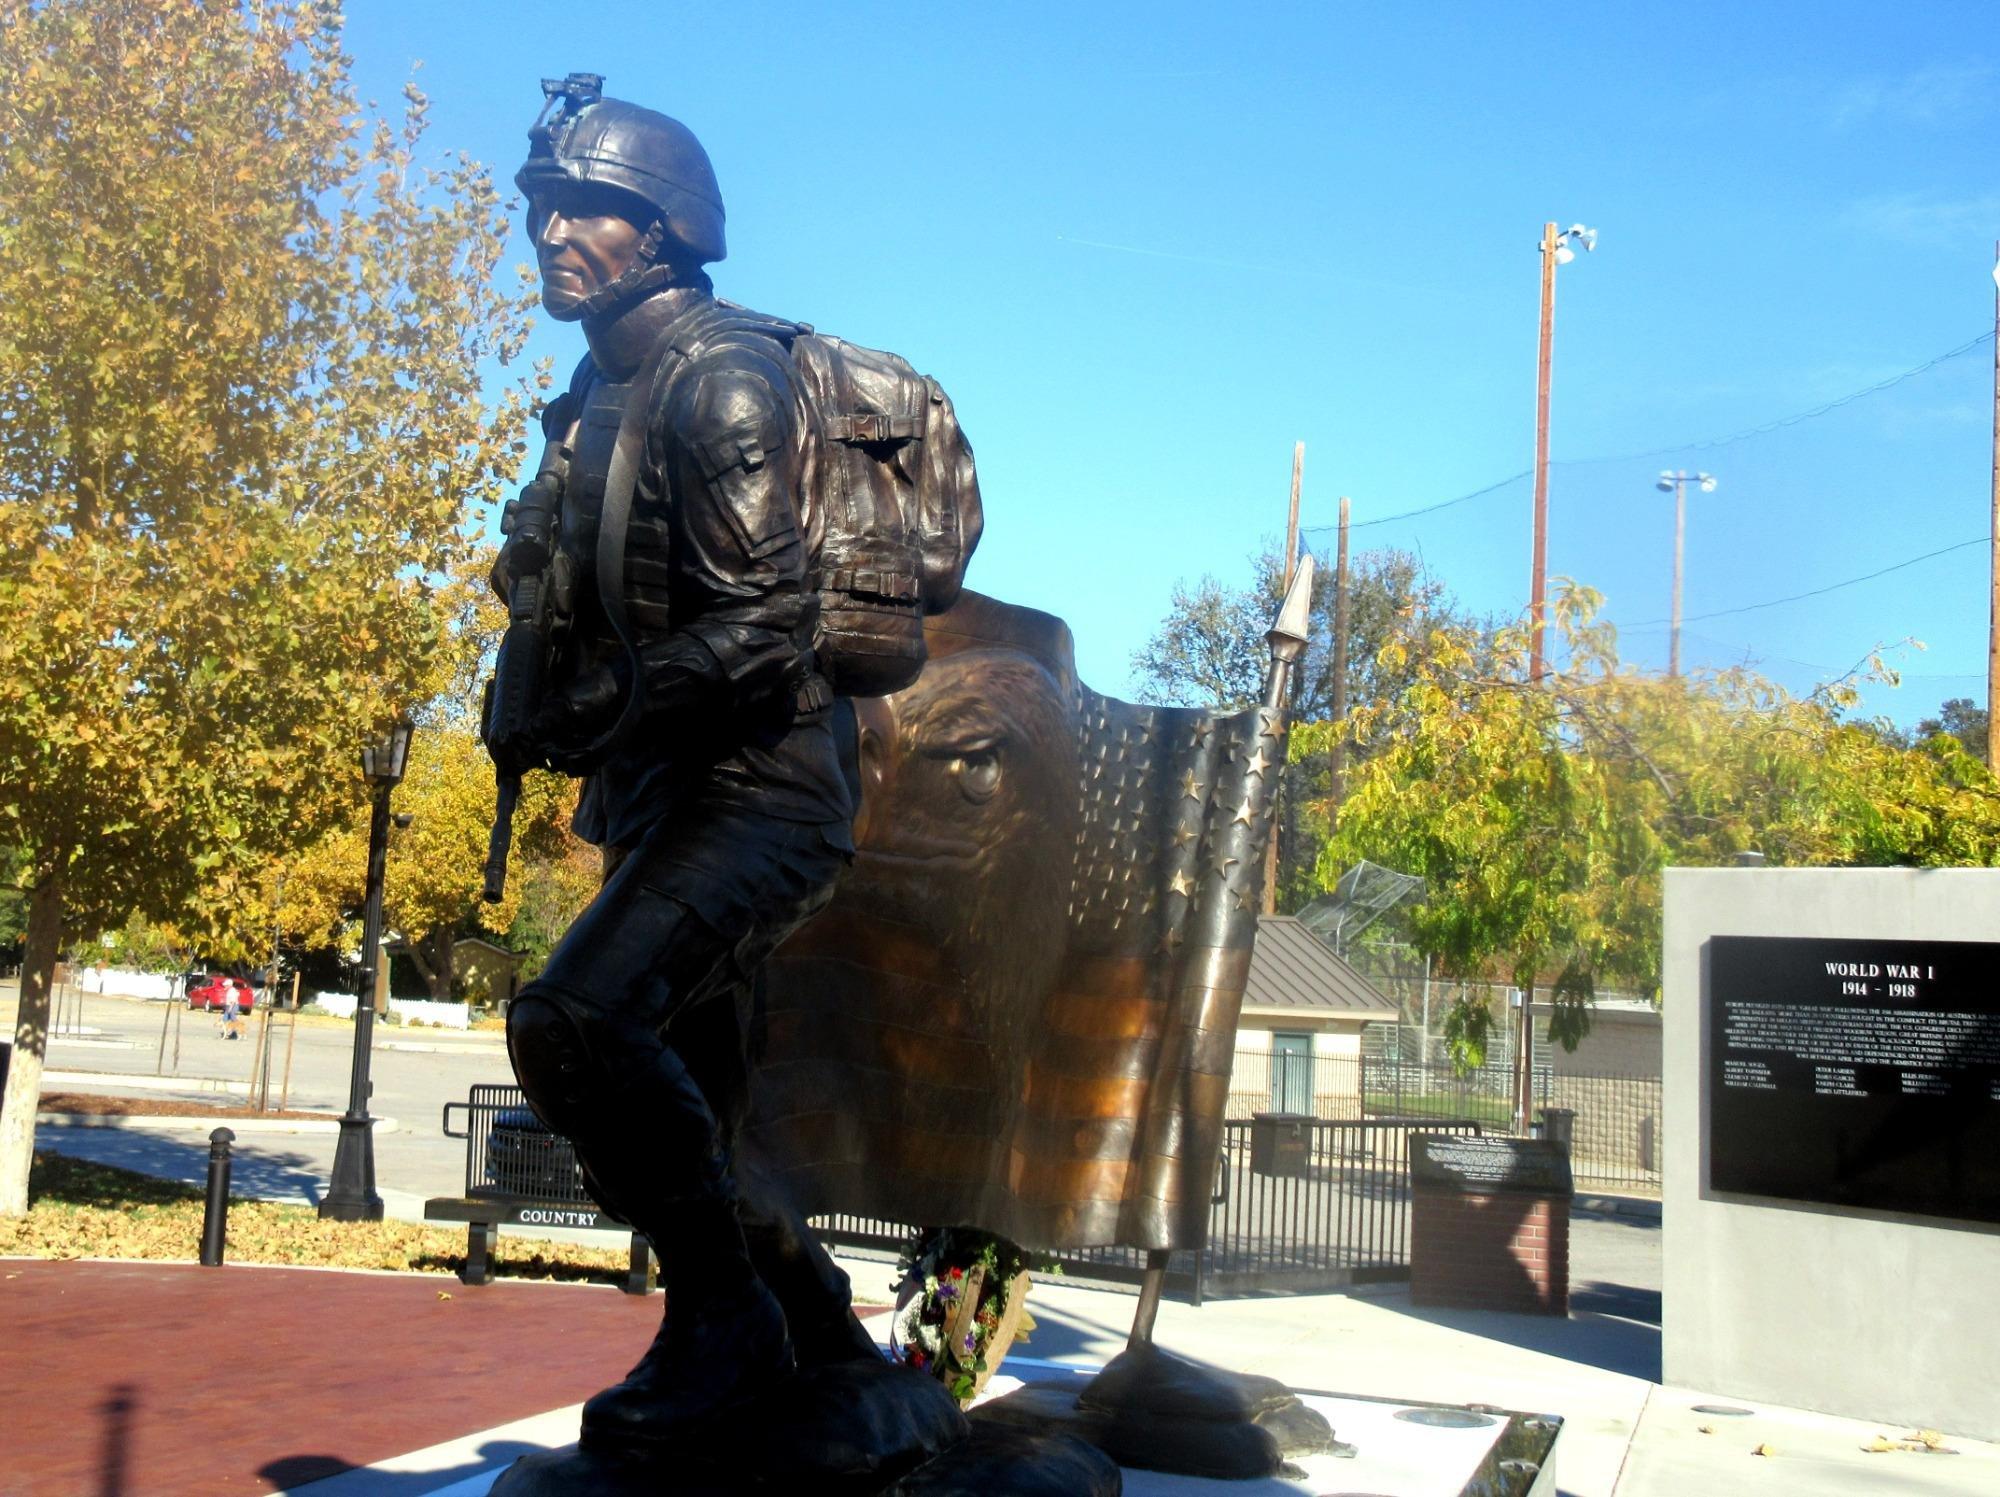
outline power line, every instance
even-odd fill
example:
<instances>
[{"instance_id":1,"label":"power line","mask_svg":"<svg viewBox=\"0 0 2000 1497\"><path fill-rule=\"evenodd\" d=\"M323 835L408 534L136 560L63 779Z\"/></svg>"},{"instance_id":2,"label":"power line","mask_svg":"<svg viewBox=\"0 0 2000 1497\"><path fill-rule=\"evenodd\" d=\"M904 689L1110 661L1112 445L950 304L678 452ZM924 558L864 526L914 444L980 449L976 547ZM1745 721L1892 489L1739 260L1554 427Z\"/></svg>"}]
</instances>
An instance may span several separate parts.
<instances>
[{"instance_id":1,"label":"power line","mask_svg":"<svg viewBox=\"0 0 2000 1497\"><path fill-rule=\"evenodd\" d=\"M1838 668L1822 663L1805 661L1756 646L1688 631L1686 638L1712 647L1710 653L1738 657L1745 664L1779 663L1818 673L1823 678L1843 673ZM1900 682L1970 680L1985 680L1985 672L1943 672L1915 671L1898 668L1895 673ZM1620 638L1629 633L1650 632L1665 625L1619 625Z\"/></svg>"},{"instance_id":2,"label":"power line","mask_svg":"<svg viewBox=\"0 0 2000 1497\"><path fill-rule=\"evenodd\" d=\"M1992 536L1982 535L1910 558L1862 575L1846 579L1804 592L1762 602L1686 616L1683 622L1695 622L1757 611L1817 597L1900 571L1932 559L1974 546L1991 544ZM1667 624L1671 620L1655 619L1621 627L1637 629Z\"/></svg>"},{"instance_id":3,"label":"power line","mask_svg":"<svg viewBox=\"0 0 2000 1497\"><path fill-rule=\"evenodd\" d=\"M1898 374L1815 407L1725 436L1625 454L1559 460L1555 466L1588 466L1649 459L1693 451L1714 450L1823 416L1865 397L1885 391L1954 359L1960 358L1993 341L1995 334L1989 331Z\"/></svg>"},{"instance_id":4,"label":"power line","mask_svg":"<svg viewBox=\"0 0 2000 1497\"><path fill-rule=\"evenodd\" d=\"M1366 521L1350 521L1350 529L1365 528L1430 514L1485 496L1531 476L1531 470L1523 470L1477 490L1456 497L1404 512ZM1305 526L1302 533L1326 532L1336 530L1338 525Z\"/></svg>"},{"instance_id":5,"label":"power line","mask_svg":"<svg viewBox=\"0 0 2000 1497\"><path fill-rule=\"evenodd\" d=\"M1552 465L1559 467L1599 465L1655 458L1692 451L1714 450L1823 416L1863 398L1891 388L1990 343L1996 334L1991 330L1906 371L1813 408L1725 436L1627 454L1559 460ZM1350 530L1388 524L1440 512L1488 495L1530 476L1532 470L1523 470L1478 489L1442 501L1373 519L1350 521ZM1304 526L1302 535L1335 531L1334 525Z\"/></svg>"}]
</instances>

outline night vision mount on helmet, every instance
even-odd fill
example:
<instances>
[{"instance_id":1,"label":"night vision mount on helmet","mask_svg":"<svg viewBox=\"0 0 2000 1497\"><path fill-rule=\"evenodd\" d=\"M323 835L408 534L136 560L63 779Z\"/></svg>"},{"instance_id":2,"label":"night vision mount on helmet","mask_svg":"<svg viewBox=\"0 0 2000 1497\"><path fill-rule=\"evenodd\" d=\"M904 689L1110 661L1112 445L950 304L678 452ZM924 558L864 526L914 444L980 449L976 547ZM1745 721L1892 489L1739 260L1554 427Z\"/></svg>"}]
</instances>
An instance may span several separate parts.
<instances>
[{"instance_id":1,"label":"night vision mount on helmet","mask_svg":"<svg viewBox=\"0 0 2000 1497\"><path fill-rule=\"evenodd\" d=\"M690 130L675 119L630 103L602 97L603 75L573 72L561 80L542 80L545 105L530 130L530 154L514 181L531 201L567 184L609 187L636 197L654 211L632 268L591 295L577 313L588 317L626 299L666 284L673 276L667 262L705 264L725 258L724 207L708 155Z\"/></svg>"}]
</instances>

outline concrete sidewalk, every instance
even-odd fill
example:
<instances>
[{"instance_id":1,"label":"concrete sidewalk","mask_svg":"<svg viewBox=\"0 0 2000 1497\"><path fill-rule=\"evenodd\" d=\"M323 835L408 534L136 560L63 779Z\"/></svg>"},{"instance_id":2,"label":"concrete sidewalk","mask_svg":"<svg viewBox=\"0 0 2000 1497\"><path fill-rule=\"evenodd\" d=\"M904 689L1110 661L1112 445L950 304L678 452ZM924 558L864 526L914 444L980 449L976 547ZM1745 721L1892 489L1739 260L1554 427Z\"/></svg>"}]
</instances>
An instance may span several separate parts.
<instances>
[{"instance_id":1,"label":"concrete sidewalk","mask_svg":"<svg viewBox=\"0 0 2000 1497\"><path fill-rule=\"evenodd\" d=\"M1804 1497L1840 1494L2000 1492L2000 1446L1948 1438L1957 1455L1863 1452L1877 1434L1896 1439L1910 1430L1659 1386L1660 1340L1658 1326L1604 1314L1576 1313L1566 1320L1496 1313L1422 1310L1412 1307L1406 1289L1357 1293L1162 1304L1156 1339L1172 1351L1234 1370L1270 1374L1298 1388L1444 1403L1482 1403L1516 1411L1554 1413L1566 1420L1556 1459L1560 1490L1575 1497L1733 1497L1738 1492ZM1057 1280L1037 1281L1030 1304L1039 1327L1021 1355L1068 1365L1100 1364L1124 1346L1135 1297ZM880 1263L848 1262L859 1286L892 1270ZM1747 1409L1735 1415L1695 1413L1698 1403Z\"/></svg>"}]
</instances>

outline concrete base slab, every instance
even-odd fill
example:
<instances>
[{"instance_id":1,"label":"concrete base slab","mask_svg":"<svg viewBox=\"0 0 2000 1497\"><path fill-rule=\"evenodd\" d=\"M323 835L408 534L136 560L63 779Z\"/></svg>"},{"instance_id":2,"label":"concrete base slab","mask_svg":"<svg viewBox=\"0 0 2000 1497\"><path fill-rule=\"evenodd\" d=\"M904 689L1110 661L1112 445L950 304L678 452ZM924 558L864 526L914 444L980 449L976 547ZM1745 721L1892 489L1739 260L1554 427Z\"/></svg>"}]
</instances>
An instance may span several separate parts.
<instances>
[{"instance_id":1,"label":"concrete base slab","mask_svg":"<svg viewBox=\"0 0 2000 1497\"><path fill-rule=\"evenodd\" d=\"M1467 1427L1412 1422L1406 1417L1420 1406L1336 1395L1306 1394L1303 1400L1332 1423L1345 1453L1302 1458L1286 1474L1258 1480L1223 1482L1127 1468L1123 1474L1124 1497L1304 1497L1332 1492L1395 1493L1399 1497L1459 1497L1477 1482L1492 1481L1499 1438L1519 1426L1498 1409L1464 1416ZM578 1405L292 1490L302 1497L484 1497L505 1467L499 1462L473 1475L464 1475L467 1463L507 1452L510 1461L523 1443L553 1451L572 1443L581 1417ZM1553 1460L1511 1472L1507 1485L1481 1486L1477 1490L1543 1495L1557 1492ZM995 1376L986 1397L1001 1397L1022 1385L1018 1377Z\"/></svg>"}]
</instances>

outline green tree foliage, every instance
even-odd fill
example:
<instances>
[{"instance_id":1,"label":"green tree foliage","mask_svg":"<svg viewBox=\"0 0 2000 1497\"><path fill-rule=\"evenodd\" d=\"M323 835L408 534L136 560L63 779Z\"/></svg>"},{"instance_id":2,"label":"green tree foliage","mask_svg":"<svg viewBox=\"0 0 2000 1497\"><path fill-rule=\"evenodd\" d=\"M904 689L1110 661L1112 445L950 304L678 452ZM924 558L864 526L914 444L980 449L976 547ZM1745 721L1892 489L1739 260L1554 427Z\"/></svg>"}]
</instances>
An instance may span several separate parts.
<instances>
[{"instance_id":1,"label":"green tree foliage","mask_svg":"<svg viewBox=\"0 0 2000 1497\"><path fill-rule=\"evenodd\" d=\"M1175 705L1237 709L1261 698L1269 658L1265 637L1283 599L1283 557L1274 549L1255 559L1253 583L1246 587L1227 587L1211 576L1175 587L1167 617L1131 662L1140 689L1149 699ZM1383 649L1395 641L1421 643L1431 629L1448 622L1465 623L1442 584L1410 553L1387 548L1350 556L1347 687L1350 705L1371 703L1396 694L1408 683L1422 649L1406 649L1385 666ZM1317 552L1308 651L1297 673L1296 711L1301 720L1319 720L1331 715L1335 602L1332 557Z\"/></svg>"},{"instance_id":2,"label":"green tree foliage","mask_svg":"<svg viewBox=\"0 0 2000 1497\"><path fill-rule=\"evenodd\" d=\"M1943 702L1936 716L1920 719L1913 734L1919 742L1944 733L1953 736L1968 756L1981 761L1987 760L1990 725L1988 710L1968 698L1958 697Z\"/></svg>"},{"instance_id":3,"label":"green tree foliage","mask_svg":"<svg viewBox=\"0 0 2000 1497\"><path fill-rule=\"evenodd\" d=\"M1234 709L1261 699L1269 656L1265 636L1283 599L1283 556L1273 549L1255 560L1252 585L1231 588L1210 577L1175 587L1168 616L1131 662L1141 693L1149 699L1175 705ZM1415 677L1433 632L1447 627L1479 632L1415 555L1387 548L1350 555L1346 683L1349 708L1373 707L1400 697ZM1279 832L1279 908L1289 909L1320 892L1312 878L1325 832L1324 819L1301 813L1327 796L1332 785L1331 737L1294 737ZM1294 677L1293 722L1322 724L1332 717L1336 601L1332 557L1317 553L1308 650ZM1349 757L1372 751L1372 744L1350 740Z\"/></svg>"},{"instance_id":4,"label":"green tree foliage","mask_svg":"<svg viewBox=\"0 0 2000 1497\"><path fill-rule=\"evenodd\" d=\"M1658 994L1663 867L1721 865L1754 848L1776 865L1992 864L2000 860L2000 786L1950 736L1906 749L1842 715L1854 698L1847 684L1799 700L1745 669L1674 679L1642 673L1618 662L1614 631L1595 622L1596 594L1562 584L1551 601L1556 667L1538 684L1524 679L1525 635L1509 629L1492 641L1459 626L1434 630L1404 692L1357 711L1350 728L1372 751L1352 775L1317 876L1329 888L1345 866L1362 857L1427 879L1426 900L1407 915L1413 941L1454 976L1501 972L1518 987L1552 988L1555 1036L1571 1046L1588 1030L1588 1006L1598 985L1615 980ZM1455 1052L1475 1064L1483 1057L1489 1017L1483 1005L1466 1004L1446 1019ZM1328 725L1299 730L1309 748L1335 731Z\"/></svg>"},{"instance_id":5,"label":"green tree foliage","mask_svg":"<svg viewBox=\"0 0 2000 1497\"><path fill-rule=\"evenodd\" d=\"M423 697L443 634L432 585L464 553L467 504L491 500L519 463L526 385L491 407L481 400L482 367L514 357L526 332L524 295L493 289L507 226L489 174L465 159L419 164L427 102L412 86L399 121L364 121L349 87L337 5L314 0L0 0L0 543L0 839L23 850L31 892L18 1041L0 1117L0 1215L22 1211L54 953L67 932L120 926L133 911L200 933L262 884L263 854L307 842L357 798L356 747L390 711Z\"/></svg>"}]
</instances>

